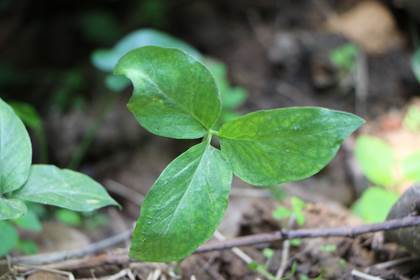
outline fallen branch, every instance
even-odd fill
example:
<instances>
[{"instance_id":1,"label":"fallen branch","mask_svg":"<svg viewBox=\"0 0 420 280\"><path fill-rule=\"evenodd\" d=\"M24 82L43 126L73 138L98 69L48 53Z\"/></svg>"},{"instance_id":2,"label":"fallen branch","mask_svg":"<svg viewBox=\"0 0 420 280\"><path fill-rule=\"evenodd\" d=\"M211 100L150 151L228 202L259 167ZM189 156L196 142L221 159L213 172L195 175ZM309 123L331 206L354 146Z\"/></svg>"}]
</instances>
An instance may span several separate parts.
<instances>
[{"instance_id":1,"label":"fallen branch","mask_svg":"<svg viewBox=\"0 0 420 280\"><path fill-rule=\"evenodd\" d=\"M353 238L359 235L382 231L386 231L403 228L418 226L420 225L420 216L412 216L399 219L389 220L382 223L369 224L351 227L324 228L316 229L305 229L285 231L280 231L264 234L259 234L236 238L220 242L213 242L204 245L198 249L195 253L202 253L229 249L234 247L253 246L253 245L266 244L289 239L317 238L324 237L344 237Z\"/></svg>"},{"instance_id":2,"label":"fallen branch","mask_svg":"<svg viewBox=\"0 0 420 280\"><path fill-rule=\"evenodd\" d=\"M12 265L43 265L67 260L72 259L80 258L84 257L88 255L92 255L117 245L129 239L131 235L131 230L126 231L111 237L89 245L82 249L76 250L64 251L27 256L9 258L8 263ZM0 266L2 263L0 260Z\"/></svg>"},{"instance_id":3,"label":"fallen branch","mask_svg":"<svg viewBox=\"0 0 420 280\"><path fill-rule=\"evenodd\" d=\"M342 237L354 238L359 235L381 231L386 231L417 226L420 226L420 216L412 216L399 219L390 220L382 223L362 225L353 227L321 228L319 229L305 229L273 232L264 234L258 234L221 241L214 241L204 245L196 250L195 253L203 253L230 249L235 247L252 246L262 244L268 244L279 241L298 238ZM129 239L130 232L128 231L115 236L90 245L83 249L79 250L52 253L21 257L14 257L9 259L10 265L44 265L53 263L62 262L62 265L54 265L54 269L67 269L68 262L63 262L69 259L81 258L90 255L96 254L119 243ZM114 254L104 254L94 260L95 266L103 264L115 262L119 264L134 262L127 257L127 251ZM78 264L76 259L71 264L72 269L78 265L82 267L87 268L88 260L82 259Z\"/></svg>"}]
</instances>

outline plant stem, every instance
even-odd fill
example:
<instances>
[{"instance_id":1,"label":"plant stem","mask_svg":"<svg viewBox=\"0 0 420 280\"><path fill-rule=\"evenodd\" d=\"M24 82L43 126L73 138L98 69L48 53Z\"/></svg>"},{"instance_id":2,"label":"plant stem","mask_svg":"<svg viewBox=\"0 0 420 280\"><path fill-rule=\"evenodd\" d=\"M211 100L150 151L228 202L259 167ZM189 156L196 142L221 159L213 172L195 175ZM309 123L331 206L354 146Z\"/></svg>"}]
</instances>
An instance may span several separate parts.
<instances>
[{"instance_id":1,"label":"plant stem","mask_svg":"<svg viewBox=\"0 0 420 280\"><path fill-rule=\"evenodd\" d=\"M209 133L210 135L214 135L219 136L219 131L211 129L209 129Z\"/></svg>"}]
</instances>

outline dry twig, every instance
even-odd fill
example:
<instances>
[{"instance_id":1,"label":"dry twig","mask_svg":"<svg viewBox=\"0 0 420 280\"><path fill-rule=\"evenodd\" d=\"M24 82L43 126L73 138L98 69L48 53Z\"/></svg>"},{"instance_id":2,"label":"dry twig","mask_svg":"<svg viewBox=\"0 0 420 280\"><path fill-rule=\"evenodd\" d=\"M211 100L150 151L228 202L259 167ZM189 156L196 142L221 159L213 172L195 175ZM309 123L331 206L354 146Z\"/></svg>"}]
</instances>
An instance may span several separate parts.
<instances>
[{"instance_id":1,"label":"dry twig","mask_svg":"<svg viewBox=\"0 0 420 280\"><path fill-rule=\"evenodd\" d=\"M235 247L250 246L261 244L267 244L288 239L303 238L336 237L345 237L352 238L364 234L382 231L387 231L402 228L420 226L420 216L411 216L400 219L386 221L382 223L362 225L353 227L344 227L311 229L305 229L285 231L280 231L263 234L257 234L223 241L211 242L197 249L195 253L202 253L230 249ZM8 259L13 266L29 264L36 265L44 265L50 263L63 262L59 265L49 266L56 269L85 268L109 263L120 264L125 264L133 261L128 258L126 249L122 252L114 254L104 254L93 257L89 260L84 259L65 262L63 261L73 258L80 258L98 253L128 239L130 235L129 231L93 244L81 250L68 251L22 257L16 257ZM2 263L7 265L7 260Z\"/></svg>"}]
</instances>

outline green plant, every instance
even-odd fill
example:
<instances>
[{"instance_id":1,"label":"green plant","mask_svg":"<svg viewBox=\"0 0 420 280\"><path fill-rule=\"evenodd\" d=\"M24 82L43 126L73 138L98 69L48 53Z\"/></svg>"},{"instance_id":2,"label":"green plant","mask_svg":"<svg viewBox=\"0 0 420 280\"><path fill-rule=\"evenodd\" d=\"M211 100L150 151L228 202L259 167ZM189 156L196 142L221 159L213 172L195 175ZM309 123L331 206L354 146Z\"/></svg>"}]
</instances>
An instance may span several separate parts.
<instances>
[{"instance_id":1,"label":"green plant","mask_svg":"<svg viewBox=\"0 0 420 280\"><path fill-rule=\"evenodd\" d=\"M364 191L359 199L354 204L352 209L355 214L370 222L381 222L385 219L389 211L398 198L398 194L395 191L395 186L404 181L411 181L413 182L420 181L420 151L415 152L398 161L391 146L381 139L370 136L364 135L357 138L355 149L355 156L364 174L371 183L371 186Z\"/></svg>"},{"instance_id":2,"label":"green plant","mask_svg":"<svg viewBox=\"0 0 420 280\"><path fill-rule=\"evenodd\" d=\"M337 67L343 71L348 72L354 70L356 63L356 59L359 51L356 45L355 45L351 43L346 43L334 49L330 52L330 61Z\"/></svg>"},{"instance_id":3,"label":"green plant","mask_svg":"<svg viewBox=\"0 0 420 280\"><path fill-rule=\"evenodd\" d=\"M35 230L39 228L36 217L32 211L28 211L27 202L32 202L57 206L77 211L91 211L109 205L118 205L107 193L101 185L85 175L66 169L60 169L52 165L38 164L32 165L32 150L30 138L22 122L11 107L0 98L0 222L0 232L7 232L7 238L0 243L0 253L6 253L17 244L18 238L16 230L8 221L14 221L18 225L27 229Z\"/></svg>"},{"instance_id":4,"label":"green plant","mask_svg":"<svg viewBox=\"0 0 420 280\"><path fill-rule=\"evenodd\" d=\"M198 60L186 53L176 49L148 46L131 51L122 57L113 72L118 75L124 75L133 82L134 92L128 104L129 109L140 124L147 130L159 136L181 139L203 139L201 143L195 145L179 156L168 165L151 188L144 201L133 235L130 253L132 258L149 261L170 261L182 259L189 255L201 244L211 237L221 220L227 205L233 174L252 185L265 186L303 179L318 172L334 157L342 141L363 123L362 119L352 114L315 107L298 107L257 111L226 122L217 130L222 109L220 94L213 77L209 70ZM221 151L211 144L214 136L220 140Z\"/></svg>"},{"instance_id":5,"label":"green plant","mask_svg":"<svg viewBox=\"0 0 420 280\"><path fill-rule=\"evenodd\" d=\"M292 197L290 201L291 206L290 209L282 206L276 208L276 209L273 213L273 217L277 219L282 220L286 218L294 217L296 219L296 223L299 225L303 225L305 221L305 217L303 211L306 205L304 201L297 197Z\"/></svg>"}]
</instances>

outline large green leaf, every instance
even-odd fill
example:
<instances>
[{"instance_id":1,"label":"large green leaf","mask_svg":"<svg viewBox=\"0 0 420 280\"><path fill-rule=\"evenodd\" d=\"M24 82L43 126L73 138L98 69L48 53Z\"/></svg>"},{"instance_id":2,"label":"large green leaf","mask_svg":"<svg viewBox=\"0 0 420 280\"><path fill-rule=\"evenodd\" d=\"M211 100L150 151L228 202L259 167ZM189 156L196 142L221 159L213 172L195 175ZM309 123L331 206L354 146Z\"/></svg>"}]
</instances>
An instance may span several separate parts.
<instances>
[{"instance_id":1,"label":"large green leaf","mask_svg":"<svg viewBox=\"0 0 420 280\"><path fill-rule=\"evenodd\" d=\"M30 166L32 159L32 151L31 142L27 131L22 122L17 116L11 107L8 105L0 98L0 194L10 192L15 190L22 186L28 177Z\"/></svg>"},{"instance_id":2,"label":"large green leaf","mask_svg":"<svg viewBox=\"0 0 420 280\"><path fill-rule=\"evenodd\" d=\"M111 72L121 57L128 52L134 49L150 45L180 49L191 55L197 59L201 57L198 51L186 43L178 39L164 33L151 29L143 29L141 30L135 31L122 38L112 49L106 50L98 50L93 53L92 57L92 61L95 66L102 71Z\"/></svg>"},{"instance_id":3,"label":"large green leaf","mask_svg":"<svg viewBox=\"0 0 420 280\"><path fill-rule=\"evenodd\" d=\"M6 222L1 222L0 220L0 241L1 239L0 246L0 257L5 255L15 248L18 243L19 238L16 229L10 224Z\"/></svg>"},{"instance_id":4,"label":"large green leaf","mask_svg":"<svg viewBox=\"0 0 420 280\"><path fill-rule=\"evenodd\" d=\"M19 218L27 212L27 208L25 204L22 201L14 199L9 199L1 198L0 196L0 220L4 220L15 219Z\"/></svg>"},{"instance_id":5,"label":"large green leaf","mask_svg":"<svg viewBox=\"0 0 420 280\"><path fill-rule=\"evenodd\" d=\"M131 80L134 86L134 93L129 102L128 107L142 126L153 133L162 136L183 139L201 138L218 120L221 109L220 97L214 79L205 66L191 56L177 49L170 49L152 46L148 46L131 51L120 60L115 69L115 74L125 75Z\"/></svg>"},{"instance_id":6,"label":"large green leaf","mask_svg":"<svg viewBox=\"0 0 420 280\"><path fill-rule=\"evenodd\" d=\"M15 198L28 201L57 206L77 211L91 211L109 205L117 205L117 203L112 199L101 185L86 175L66 169L60 169L51 165L33 165L28 180L23 187L13 194Z\"/></svg>"},{"instance_id":7,"label":"large green leaf","mask_svg":"<svg viewBox=\"0 0 420 280\"><path fill-rule=\"evenodd\" d=\"M247 182L256 185L269 185L303 179L316 173L324 167L334 156L343 140L363 123L362 119L352 114L315 107L292 108L267 110L254 112L224 124L220 131L222 153L230 160L235 175Z\"/></svg>"},{"instance_id":8,"label":"large green leaf","mask_svg":"<svg viewBox=\"0 0 420 280\"><path fill-rule=\"evenodd\" d=\"M394 183L393 172L396 164L392 149L388 144L379 138L368 136L359 136L356 142L355 149L355 156L365 176L372 182L381 186L390 186Z\"/></svg>"},{"instance_id":9,"label":"large green leaf","mask_svg":"<svg viewBox=\"0 0 420 280\"><path fill-rule=\"evenodd\" d=\"M147 261L170 261L179 260L189 255L201 244L211 237L221 220L227 206L232 176L232 172L219 151L206 143L201 143L191 148L177 158L164 170L147 195L142 207L140 216L133 235L130 257Z\"/></svg>"}]
</instances>

